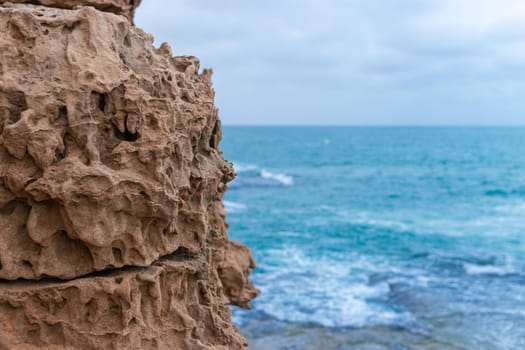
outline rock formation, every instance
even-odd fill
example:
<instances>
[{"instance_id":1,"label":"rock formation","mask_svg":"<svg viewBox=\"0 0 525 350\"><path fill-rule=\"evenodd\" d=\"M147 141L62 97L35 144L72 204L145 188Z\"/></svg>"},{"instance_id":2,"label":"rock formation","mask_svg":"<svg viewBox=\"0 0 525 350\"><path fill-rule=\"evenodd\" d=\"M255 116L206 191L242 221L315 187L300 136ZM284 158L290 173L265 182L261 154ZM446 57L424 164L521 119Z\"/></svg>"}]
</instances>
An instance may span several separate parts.
<instances>
[{"instance_id":1,"label":"rock formation","mask_svg":"<svg viewBox=\"0 0 525 350\"><path fill-rule=\"evenodd\" d=\"M234 176L232 165L224 160L218 146L221 134L209 69L199 74L199 62L194 56L173 57L169 45L153 48L153 38L132 24L133 12L140 1L112 0L0 0L0 198L0 349L243 349L247 344L231 324L228 303L244 307L259 293L247 279L255 265L248 248L228 240L222 198L226 185Z\"/></svg>"}]
</instances>

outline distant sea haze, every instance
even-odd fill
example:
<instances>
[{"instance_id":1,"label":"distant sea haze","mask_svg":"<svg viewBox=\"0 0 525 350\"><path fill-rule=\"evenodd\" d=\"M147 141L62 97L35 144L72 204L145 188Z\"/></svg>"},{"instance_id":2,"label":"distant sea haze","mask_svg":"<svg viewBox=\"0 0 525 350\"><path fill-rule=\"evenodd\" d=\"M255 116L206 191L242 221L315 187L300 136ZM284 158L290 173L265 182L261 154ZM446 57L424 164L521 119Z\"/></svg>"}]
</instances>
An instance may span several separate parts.
<instances>
[{"instance_id":1,"label":"distant sea haze","mask_svg":"<svg viewBox=\"0 0 525 350\"><path fill-rule=\"evenodd\" d=\"M238 175L224 197L230 236L246 244L252 249L258 264L253 279L262 292L251 311L234 310L234 320L256 349L303 349L368 349L372 348L405 349L525 349L525 128L457 127L225 127L221 146L227 159L233 162Z\"/></svg>"}]
</instances>

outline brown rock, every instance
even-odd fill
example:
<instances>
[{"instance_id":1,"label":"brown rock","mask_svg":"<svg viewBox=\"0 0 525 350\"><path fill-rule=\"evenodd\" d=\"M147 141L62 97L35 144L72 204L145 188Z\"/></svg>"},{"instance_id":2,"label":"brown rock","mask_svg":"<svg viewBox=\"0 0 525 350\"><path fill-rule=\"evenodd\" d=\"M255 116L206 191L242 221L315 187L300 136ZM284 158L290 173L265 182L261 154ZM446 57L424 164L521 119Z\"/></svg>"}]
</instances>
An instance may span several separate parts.
<instances>
[{"instance_id":1,"label":"brown rock","mask_svg":"<svg viewBox=\"0 0 525 350\"><path fill-rule=\"evenodd\" d=\"M135 9L139 6L141 0L0 0L0 4L5 3L17 3L36 4L64 9L75 9L81 6L91 6L101 11L111 12L119 15L123 15L132 21Z\"/></svg>"},{"instance_id":2,"label":"brown rock","mask_svg":"<svg viewBox=\"0 0 525 350\"><path fill-rule=\"evenodd\" d=\"M213 102L214 94L209 81L198 74L199 61L192 57L171 57L166 44L157 51L151 44L153 38L129 24L125 18L86 7L69 11L30 5L9 5L0 9L0 43L2 78L0 82L0 219L1 227L10 227L0 232L0 277L5 279L53 277L68 279L95 271L128 265L147 266L160 257L183 247L195 255L203 250L209 234L207 224L208 209L214 201L220 200L225 183L233 177L231 165L223 160L217 145L220 135L220 125Z\"/></svg>"},{"instance_id":3,"label":"brown rock","mask_svg":"<svg viewBox=\"0 0 525 350\"><path fill-rule=\"evenodd\" d=\"M175 254L146 268L131 268L102 275L76 279L68 282L43 281L38 284L27 282L0 283L0 348L15 349L145 349L203 349L242 349L246 347L246 341L238 335L230 323L230 312L222 298L220 290L208 280L206 262L196 258L190 262Z\"/></svg>"},{"instance_id":4,"label":"brown rock","mask_svg":"<svg viewBox=\"0 0 525 350\"><path fill-rule=\"evenodd\" d=\"M231 325L228 303L244 307L259 293L247 277L255 265L248 248L227 238L222 195L234 174L231 164L224 160L218 146L221 136L221 128L214 103L210 69L199 74L199 61L194 57L172 57L171 49L166 43L157 49L152 46L153 38L128 21L139 1L109 0L52 0L4 2L0 0L0 185L0 281L0 348L123 348L237 349L246 347Z\"/></svg>"}]
</instances>

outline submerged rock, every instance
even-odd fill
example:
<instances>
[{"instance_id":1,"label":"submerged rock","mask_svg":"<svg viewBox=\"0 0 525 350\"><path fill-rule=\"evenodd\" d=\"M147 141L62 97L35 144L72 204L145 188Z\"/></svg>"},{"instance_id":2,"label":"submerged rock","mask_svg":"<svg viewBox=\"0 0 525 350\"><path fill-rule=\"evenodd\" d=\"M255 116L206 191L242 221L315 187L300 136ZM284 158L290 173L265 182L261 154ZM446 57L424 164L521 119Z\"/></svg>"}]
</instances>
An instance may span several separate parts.
<instances>
[{"instance_id":1,"label":"submerged rock","mask_svg":"<svg viewBox=\"0 0 525 350\"><path fill-rule=\"evenodd\" d=\"M245 307L259 293L247 279L255 264L247 247L228 240L221 197L234 174L231 164L224 160L218 146L221 134L209 69L199 73L199 60L193 56L173 57L167 44L153 48L153 38L132 25L133 11L139 2L118 0L24 1L0 1L0 207L0 280L0 343L12 348L67 346L75 348L168 348L175 343L180 349L241 348L247 346L231 325L228 303Z\"/></svg>"}]
</instances>

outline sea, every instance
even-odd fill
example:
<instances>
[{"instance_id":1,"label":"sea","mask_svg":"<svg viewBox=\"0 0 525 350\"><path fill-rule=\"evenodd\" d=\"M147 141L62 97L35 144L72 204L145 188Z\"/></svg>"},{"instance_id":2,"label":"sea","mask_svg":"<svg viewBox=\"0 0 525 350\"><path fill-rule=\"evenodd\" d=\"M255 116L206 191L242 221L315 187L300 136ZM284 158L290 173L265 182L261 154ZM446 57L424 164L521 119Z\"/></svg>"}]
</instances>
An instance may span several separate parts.
<instances>
[{"instance_id":1,"label":"sea","mask_svg":"<svg viewBox=\"0 0 525 350\"><path fill-rule=\"evenodd\" d=\"M252 310L233 309L233 321L250 343L250 349L361 349L433 349L514 350L525 349L525 128L509 127L241 127L225 126L221 143L225 158L233 163L237 176L230 184L224 200L230 237L249 246L257 262L251 278L262 294L252 302Z\"/></svg>"}]
</instances>

